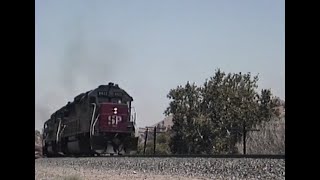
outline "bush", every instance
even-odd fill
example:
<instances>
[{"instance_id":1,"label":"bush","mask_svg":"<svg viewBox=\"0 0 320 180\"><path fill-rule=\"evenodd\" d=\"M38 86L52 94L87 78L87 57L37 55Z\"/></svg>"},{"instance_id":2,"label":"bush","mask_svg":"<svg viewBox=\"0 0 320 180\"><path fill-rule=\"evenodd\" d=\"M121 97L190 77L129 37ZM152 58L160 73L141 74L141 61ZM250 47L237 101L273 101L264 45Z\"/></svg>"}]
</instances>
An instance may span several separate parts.
<instances>
[{"instance_id":1,"label":"bush","mask_svg":"<svg viewBox=\"0 0 320 180\"><path fill-rule=\"evenodd\" d=\"M170 132L163 132L165 133L157 134L156 143L156 154L160 154L164 155L167 154L171 154L169 144L170 138L169 136ZM148 140L146 146L146 152L145 150L146 155L149 155L154 153L154 143L153 134L152 136L148 135ZM140 140L139 142L137 154L143 154L144 152L144 140Z\"/></svg>"}]
</instances>

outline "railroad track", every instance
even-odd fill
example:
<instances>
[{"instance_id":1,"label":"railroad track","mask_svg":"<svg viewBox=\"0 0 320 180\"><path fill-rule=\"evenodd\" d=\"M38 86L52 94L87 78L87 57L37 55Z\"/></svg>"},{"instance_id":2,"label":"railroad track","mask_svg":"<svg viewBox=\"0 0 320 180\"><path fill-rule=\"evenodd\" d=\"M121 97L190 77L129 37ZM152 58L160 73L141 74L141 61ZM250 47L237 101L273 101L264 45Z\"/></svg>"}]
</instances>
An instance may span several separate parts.
<instances>
[{"instance_id":1,"label":"railroad track","mask_svg":"<svg viewBox=\"0 0 320 180\"><path fill-rule=\"evenodd\" d=\"M49 158L53 158L69 158L67 157L76 158L95 158L99 157L112 158L121 158L125 157L140 158L232 158L239 158L262 159L285 159L285 155L281 155L265 154L255 154L245 155L241 154L233 155L192 155L189 154L185 155L110 155L90 156L70 156L52 157Z\"/></svg>"},{"instance_id":2,"label":"railroad track","mask_svg":"<svg viewBox=\"0 0 320 180\"><path fill-rule=\"evenodd\" d=\"M183 179L187 180L200 179L214 179L218 180L237 179L241 180L262 179L285 179L285 160L283 155L129 155L125 156L107 156L98 158L94 157L78 158L41 158L35 161L36 179L50 179L55 178L60 179L62 174L64 176L77 174L85 179L115 179L119 180L146 179L157 179L161 180L174 179Z\"/></svg>"}]
</instances>

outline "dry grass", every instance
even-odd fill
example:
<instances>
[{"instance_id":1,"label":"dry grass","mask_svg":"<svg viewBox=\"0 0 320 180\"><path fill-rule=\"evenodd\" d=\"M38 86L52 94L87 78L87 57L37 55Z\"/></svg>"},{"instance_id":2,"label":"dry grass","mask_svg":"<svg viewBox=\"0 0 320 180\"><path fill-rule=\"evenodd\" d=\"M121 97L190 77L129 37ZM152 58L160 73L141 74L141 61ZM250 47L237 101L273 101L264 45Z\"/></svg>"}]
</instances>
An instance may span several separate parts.
<instances>
[{"instance_id":1,"label":"dry grass","mask_svg":"<svg viewBox=\"0 0 320 180\"><path fill-rule=\"evenodd\" d=\"M248 132L248 134L246 144L246 148L247 154L285 154L285 119L284 115L280 118L275 118L268 122L262 123L262 124L255 127L261 131L256 131ZM243 142L241 141L236 145L240 153L242 153L243 149Z\"/></svg>"}]
</instances>

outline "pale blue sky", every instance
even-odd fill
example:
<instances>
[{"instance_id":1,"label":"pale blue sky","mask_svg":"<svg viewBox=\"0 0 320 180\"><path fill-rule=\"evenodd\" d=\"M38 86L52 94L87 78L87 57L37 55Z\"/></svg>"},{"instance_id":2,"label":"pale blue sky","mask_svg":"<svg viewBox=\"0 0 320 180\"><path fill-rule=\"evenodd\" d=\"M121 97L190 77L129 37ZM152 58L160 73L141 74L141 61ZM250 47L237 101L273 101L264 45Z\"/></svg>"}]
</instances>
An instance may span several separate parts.
<instances>
[{"instance_id":1,"label":"pale blue sky","mask_svg":"<svg viewBox=\"0 0 320 180\"><path fill-rule=\"evenodd\" d=\"M270 88L277 97L285 98L285 47L284 0L160 0L58 0L36 0L35 34L36 88L36 112L35 128L40 129L44 121L48 119L50 114L82 92L90 90L101 84L106 84L110 81L117 83L132 95L137 112L139 126L151 125L164 118L163 113L169 102L166 96L170 89L188 81L195 82L200 85L219 68L226 72L250 72L255 75L259 73L260 80L259 84L260 88Z\"/></svg>"}]
</instances>

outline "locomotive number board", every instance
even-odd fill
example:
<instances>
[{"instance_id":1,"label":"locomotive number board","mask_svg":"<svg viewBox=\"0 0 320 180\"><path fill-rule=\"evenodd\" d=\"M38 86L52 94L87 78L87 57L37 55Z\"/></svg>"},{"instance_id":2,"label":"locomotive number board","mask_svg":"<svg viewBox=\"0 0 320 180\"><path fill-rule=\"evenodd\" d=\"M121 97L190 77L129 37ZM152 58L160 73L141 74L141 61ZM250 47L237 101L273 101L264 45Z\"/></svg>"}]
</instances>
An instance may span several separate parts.
<instances>
[{"instance_id":1,"label":"locomotive number board","mask_svg":"<svg viewBox=\"0 0 320 180\"><path fill-rule=\"evenodd\" d=\"M116 96L121 97L122 95L122 93L120 92L109 93L109 95L107 91L99 91L98 94L98 96L103 96L101 97L105 96L103 97Z\"/></svg>"},{"instance_id":2,"label":"locomotive number board","mask_svg":"<svg viewBox=\"0 0 320 180\"><path fill-rule=\"evenodd\" d=\"M108 96L108 92L106 91L99 91L98 94L98 96Z\"/></svg>"}]
</instances>

